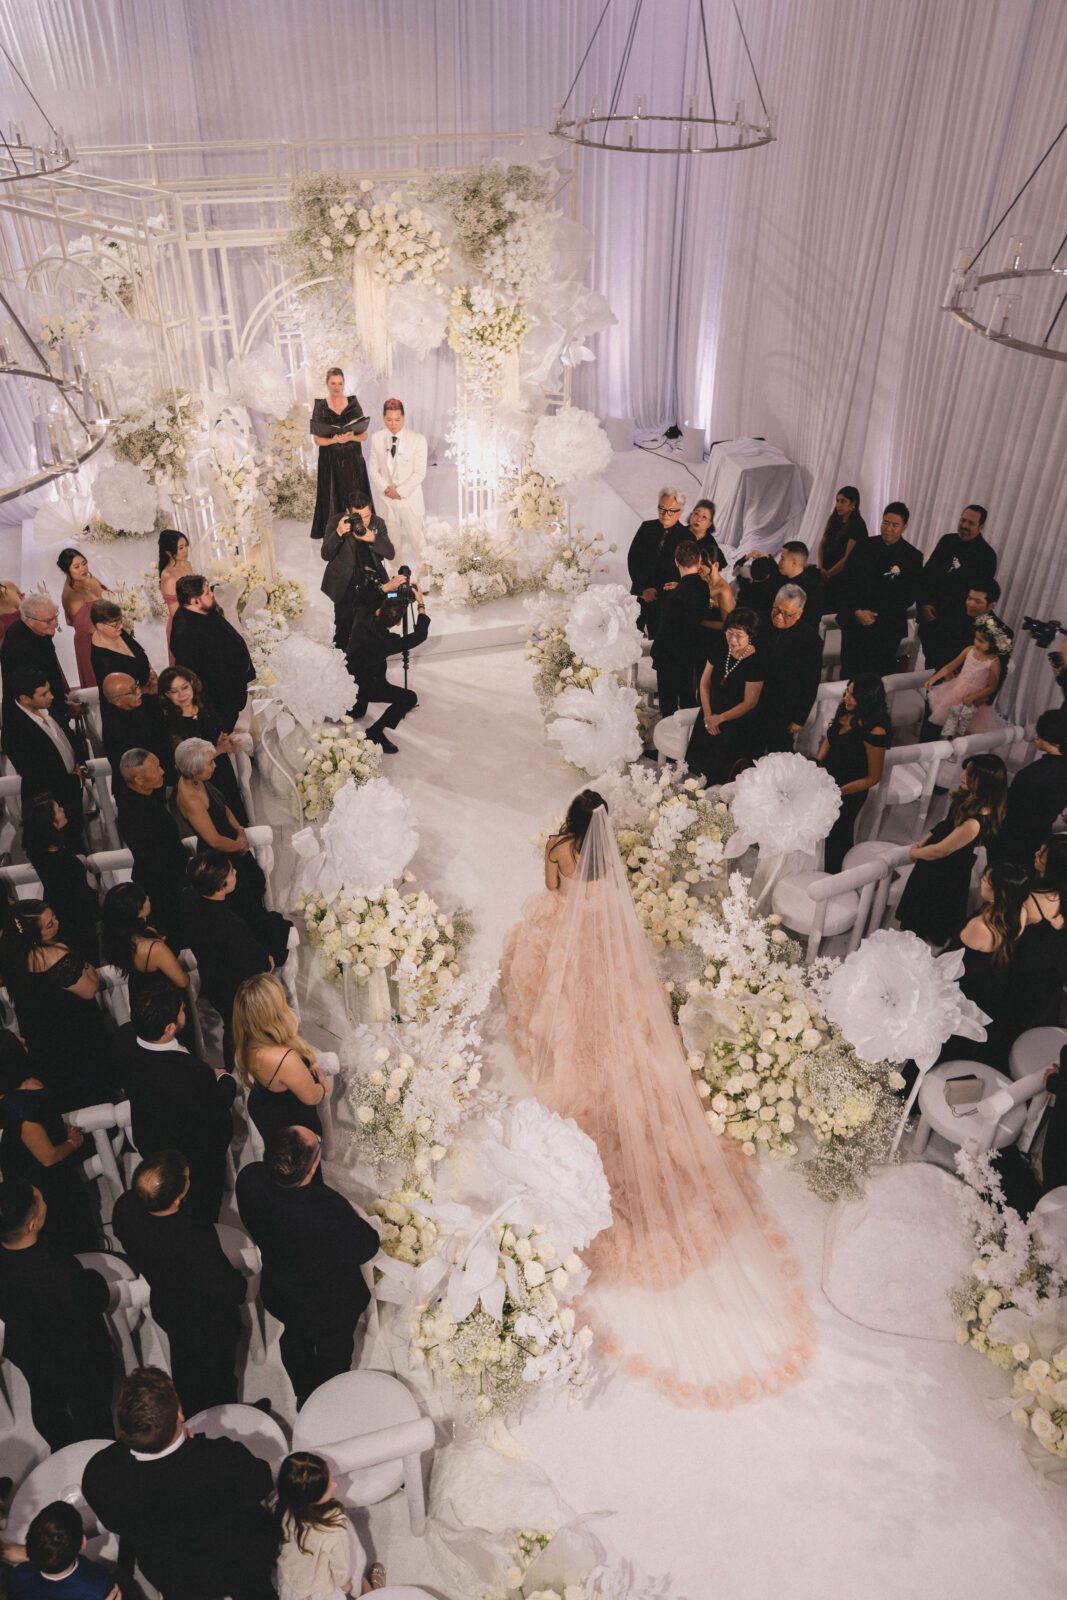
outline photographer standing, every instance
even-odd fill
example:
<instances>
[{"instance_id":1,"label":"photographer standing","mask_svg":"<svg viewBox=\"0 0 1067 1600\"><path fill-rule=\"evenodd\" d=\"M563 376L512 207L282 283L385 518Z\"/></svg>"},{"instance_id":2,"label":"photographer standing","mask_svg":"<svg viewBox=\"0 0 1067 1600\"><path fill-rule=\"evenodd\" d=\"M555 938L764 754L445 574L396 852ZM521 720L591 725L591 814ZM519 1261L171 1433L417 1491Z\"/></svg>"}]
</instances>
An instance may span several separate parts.
<instances>
[{"instance_id":1,"label":"photographer standing","mask_svg":"<svg viewBox=\"0 0 1067 1600\"><path fill-rule=\"evenodd\" d=\"M335 618L334 642L337 649L346 650L357 610L362 606L376 608L382 590L389 579L382 557L393 558L394 548L383 519L374 514L369 496L358 491L350 496L347 510L328 521L320 549L322 558L327 564L321 587L334 604Z\"/></svg>"},{"instance_id":2,"label":"photographer standing","mask_svg":"<svg viewBox=\"0 0 1067 1600\"><path fill-rule=\"evenodd\" d=\"M391 683L387 676L389 657L417 647L426 641L429 625L421 589L413 582L409 592L417 604L418 615L414 630L399 637L393 630L405 620L406 606L405 589L401 588L401 597L386 597L373 614L368 610L358 610L348 646L346 666L358 685L359 697L352 715L362 715L367 702L387 702L386 710L376 723L365 730L367 739L377 743L385 753L396 753L397 748L388 737L386 730L395 728L418 701L414 691Z\"/></svg>"}]
</instances>

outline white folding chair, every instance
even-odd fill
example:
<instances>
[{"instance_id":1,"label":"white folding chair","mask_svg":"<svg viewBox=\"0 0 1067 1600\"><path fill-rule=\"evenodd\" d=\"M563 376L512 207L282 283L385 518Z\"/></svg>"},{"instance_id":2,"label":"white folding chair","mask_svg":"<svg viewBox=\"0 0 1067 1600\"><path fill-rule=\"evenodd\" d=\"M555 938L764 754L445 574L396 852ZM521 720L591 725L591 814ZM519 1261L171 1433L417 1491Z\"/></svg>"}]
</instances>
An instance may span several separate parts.
<instances>
[{"instance_id":1,"label":"white folding chair","mask_svg":"<svg viewBox=\"0 0 1067 1600\"><path fill-rule=\"evenodd\" d=\"M952 740L952 758L940 764L936 780L937 786L949 790L957 789L961 780L963 763L969 756L980 753L998 753L1004 758L1023 735L1024 730L1013 724L1008 724L1001 728L984 733L961 736Z\"/></svg>"},{"instance_id":2,"label":"white folding chair","mask_svg":"<svg viewBox=\"0 0 1067 1600\"><path fill-rule=\"evenodd\" d=\"M120 882L128 882L132 880L133 868L133 853L126 848L92 852L86 858L87 867L97 878L102 892L106 892Z\"/></svg>"},{"instance_id":3,"label":"white folding chair","mask_svg":"<svg viewBox=\"0 0 1067 1600\"><path fill-rule=\"evenodd\" d=\"M34 1467L19 1486L9 1509L4 1534L5 1541L23 1544L30 1524L40 1511L57 1500L65 1501L78 1509L87 1539L86 1553L91 1559L116 1560L118 1552L117 1538L101 1526L82 1495L81 1487L84 1470L90 1460L114 1441L105 1439L79 1441L54 1452Z\"/></svg>"},{"instance_id":4,"label":"white folding chair","mask_svg":"<svg viewBox=\"0 0 1067 1600\"><path fill-rule=\"evenodd\" d=\"M251 826L255 823L255 814L251 787L253 739L250 733L240 731L231 735L238 747L231 757L234 767L242 800Z\"/></svg>"},{"instance_id":5,"label":"white folding chair","mask_svg":"<svg viewBox=\"0 0 1067 1600\"><path fill-rule=\"evenodd\" d=\"M87 708L83 721L90 743L99 754L103 753L102 723L100 707L100 688L95 687L77 688L70 691L69 698L83 703Z\"/></svg>"},{"instance_id":6,"label":"white folding chair","mask_svg":"<svg viewBox=\"0 0 1067 1600\"><path fill-rule=\"evenodd\" d=\"M924 831L941 761L952 758L952 746L949 740L892 747L886 751L884 772L881 781L868 791L868 798L857 820L856 835L859 840L878 840L881 836L887 811L910 805L918 806L914 826L915 837L920 837Z\"/></svg>"},{"instance_id":7,"label":"white folding chair","mask_svg":"<svg viewBox=\"0 0 1067 1600\"><path fill-rule=\"evenodd\" d=\"M0 778L0 806L2 810L3 819L0 823L0 855L9 854L21 835L21 778L16 774L8 773ZM4 758L5 768L9 768L11 763Z\"/></svg>"},{"instance_id":8,"label":"white folding chair","mask_svg":"<svg viewBox=\"0 0 1067 1600\"><path fill-rule=\"evenodd\" d=\"M882 680L890 712L891 723L894 730L905 728L913 730L917 734L922 724L926 708L926 701L923 686L930 675L927 671L908 671L886 675Z\"/></svg>"},{"instance_id":9,"label":"white folding chair","mask_svg":"<svg viewBox=\"0 0 1067 1600\"><path fill-rule=\"evenodd\" d=\"M28 863L20 863L0 868L0 882L11 887L19 899L44 899L44 888L37 876L36 869Z\"/></svg>"},{"instance_id":10,"label":"white folding chair","mask_svg":"<svg viewBox=\"0 0 1067 1600\"><path fill-rule=\"evenodd\" d=\"M116 813L110 785L111 769L109 762L101 757L89 759L86 769L93 786L99 810L99 819L108 848L117 849L122 845L118 831Z\"/></svg>"},{"instance_id":11,"label":"white folding chair","mask_svg":"<svg viewBox=\"0 0 1067 1600\"><path fill-rule=\"evenodd\" d=\"M815 759L823 739L847 687L847 682L843 680L833 680L820 683L813 705L803 729L797 738L796 748L798 752Z\"/></svg>"},{"instance_id":12,"label":"white folding chair","mask_svg":"<svg viewBox=\"0 0 1067 1600\"><path fill-rule=\"evenodd\" d=\"M835 874L823 872L803 872L780 878L772 891L772 908L788 928L807 937L806 959L810 961L817 957L822 940L849 932L848 951L858 948L869 922L876 886L889 870L883 860L874 859Z\"/></svg>"},{"instance_id":13,"label":"white folding chair","mask_svg":"<svg viewBox=\"0 0 1067 1600\"><path fill-rule=\"evenodd\" d=\"M128 1374L142 1364L141 1353L133 1344L141 1326L149 1315L149 1284L136 1274L123 1257L103 1252L83 1252L76 1255L82 1265L98 1272L108 1285L110 1292L109 1306L105 1315L120 1356L123 1371Z\"/></svg>"},{"instance_id":14,"label":"white folding chair","mask_svg":"<svg viewBox=\"0 0 1067 1600\"><path fill-rule=\"evenodd\" d=\"M1009 1052L1009 1074L1014 1081L1021 1081L1036 1072L1043 1073L1058 1065L1062 1048L1067 1044L1067 1028L1046 1026L1027 1030L1016 1039ZM1043 1089L1032 1097L1023 1131L1019 1139L1019 1149L1025 1153L1029 1150L1049 1100L1049 1094Z\"/></svg>"},{"instance_id":15,"label":"white folding chair","mask_svg":"<svg viewBox=\"0 0 1067 1600\"><path fill-rule=\"evenodd\" d=\"M690 738L699 712L699 708L684 708L658 721L652 731L653 743L662 764L665 759L670 758L678 762L683 762Z\"/></svg>"},{"instance_id":16,"label":"white folding chair","mask_svg":"<svg viewBox=\"0 0 1067 1600\"><path fill-rule=\"evenodd\" d=\"M323 1153L328 1158L333 1156L335 1145L335 1130L332 1106L332 1097L334 1082L339 1073L339 1055L335 1052L316 1052L316 1064L328 1080L328 1091L318 1109L323 1132Z\"/></svg>"},{"instance_id":17,"label":"white folding chair","mask_svg":"<svg viewBox=\"0 0 1067 1600\"><path fill-rule=\"evenodd\" d=\"M247 1281L246 1299L242 1308L243 1318L248 1335L248 1354L255 1364L262 1364L266 1359L265 1327L262 1308L259 1302L262 1268L260 1252L251 1237L242 1230L229 1224L216 1223L215 1228L221 1247L229 1262L243 1274Z\"/></svg>"},{"instance_id":18,"label":"white folding chair","mask_svg":"<svg viewBox=\"0 0 1067 1600\"><path fill-rule=\"evenodd\" d=\"M82 1163L81 1170L83 1178L99 1180L101 1196L101 1214L105 1224L109 1222L113 1207L125 1187L118 1165L116 1147L121 1148L124 1131L128 1127L128 1102L123 1102L127 1113L127 1120L124 1126L119 1109L114 1104L106 1102L66 1112L65 1120L92 1138L97 1153Z\"/></svg>"},{"instance_id":19,"label":"white folding chair","mask_svg":"<svg viewBox=\"0 0 1067 1600\"><path fill-rule=\"evenodd\" d=\"M259 1459L268 1462L273 1478L289 1451L285 1435L274 1418L257 1407L238 1403L225 1403L203 1410L187 1420L185 1425L190 1432L202 1434L209 1438L235 1438Z\"/></svg>"},{"instance_id":20,"label":"white folding chair","mask_svg":"<svg viewBox=\"0 0 1067 1600\"><path fill-rule=\"evenodd\" d=\"M932 1131L951 1144L983 1151L992 1148L1000 1150L1016 1142L1022 1132L1026 1117L1026 1102L1036 1090L1033 1080L1029 1079L1016 1083L985 1063L957 1060L936 1065L922 1075L916 1092L921 1116L912 1147L913 1155L924 1154ZM945 1086L951 1078L973 1076L983 1079L983 1098L972 1114L957 1115L945 1098ZM1040 1089L1040 1074L1036 1086Z\"/></svg>"},{"instance_id":21,"label":"white folding chair","mask_svg":"<svg viewBox=\"0 0 1067 1600\"><path fill-rule=\"evenodd\" d=\"M120 969L112 965L102 965L96 969L100 980L99 1000L119 1028L131 1020L128 979Z\"/></svg>"}]
</instances>

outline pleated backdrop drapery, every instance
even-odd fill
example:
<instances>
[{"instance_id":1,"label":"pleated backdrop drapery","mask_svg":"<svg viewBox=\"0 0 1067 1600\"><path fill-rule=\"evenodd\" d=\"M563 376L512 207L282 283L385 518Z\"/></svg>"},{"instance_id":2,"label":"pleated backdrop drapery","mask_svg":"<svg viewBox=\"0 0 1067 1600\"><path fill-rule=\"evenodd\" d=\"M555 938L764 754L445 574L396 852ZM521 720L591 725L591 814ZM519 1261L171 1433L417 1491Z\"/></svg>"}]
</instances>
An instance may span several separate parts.
<instances>
[{"instance_id":1,"label":"pleated backdrop drapery","mask_svg":"<svg viewBox=\"0 0 1067 1600\"><path fill-rule=\"evenodd\" d=\"M762 434L799 463L811 488L805 535L814 545L839 483L857 482L872 526L887 498L904 498L912 508L911 537L928 550L970 499L987 504L1006 594L1004 615L1067 613L1060 532L1067 516L1065 368L992 345L959 329L938 307L957 248L982 238L1062 122L1067 6L1047 0L744 0L740 8L779 140L767 149L715 157L655 158L582 151L578 213L598 240L590 281L608 297L620 324L596 340L597 363L577 371L574 400L601 414L633 415L641 428L693 422L711 439ZM183 140L306 138L410 132L448 136L545 126L571 81L603 0L357 0L226 0L0 0L0 33L51 113L82 145ZM702 45L690 0L660 0L646 6L619 108L629 110L637 92L680 114L703 80ZM705 0L720 108L743 97L750 118L758 106L727 0ZM579 109L608 100L632 11L631 0L614 0L576 90ZM1067 228L1067 148L1049 163L1034 205ZM1046 668L1025 644L1002 702L1032 704ZM0 395L0 451L14 448ZM0 115L23 114L23 102L9 95Z\"/></svg>"}]
</instances>

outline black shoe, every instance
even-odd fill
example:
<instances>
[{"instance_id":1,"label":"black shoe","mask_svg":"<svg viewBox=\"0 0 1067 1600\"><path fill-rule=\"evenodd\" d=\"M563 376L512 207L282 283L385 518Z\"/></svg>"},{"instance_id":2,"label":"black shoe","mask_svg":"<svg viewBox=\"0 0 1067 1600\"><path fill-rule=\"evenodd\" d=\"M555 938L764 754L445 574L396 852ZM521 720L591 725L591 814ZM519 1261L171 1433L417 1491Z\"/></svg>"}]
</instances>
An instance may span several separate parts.
<instances>
[{"instance_id":1,"label":"black shoe","mask_svg":"<svg viewBox=\"0 0 1067 1600\"><path fill-rule=\"evenodd\" d=\"M388 737L384 731L379 730L377 731L369 731L366 736L368 740L375 743L381 748L384 753L398 753L398 748Z\"/></svg>"}]
</instances>

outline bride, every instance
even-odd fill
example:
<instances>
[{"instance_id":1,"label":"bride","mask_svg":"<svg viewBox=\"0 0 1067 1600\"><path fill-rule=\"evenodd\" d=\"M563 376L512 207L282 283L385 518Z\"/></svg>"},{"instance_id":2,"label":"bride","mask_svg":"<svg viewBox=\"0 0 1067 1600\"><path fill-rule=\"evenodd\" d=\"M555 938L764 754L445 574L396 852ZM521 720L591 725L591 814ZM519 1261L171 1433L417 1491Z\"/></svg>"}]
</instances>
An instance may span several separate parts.
<instances>
[{"instance_id":1,"label":"bride","mask_svg":"<svg viewBox=\"0 0 1067 1600\"><path fill-rule=\"evenodd\" d=\"M637 916L605 803L596 791L584 790L572 802L562 831L547 842L544 891L531 898L504 942L501 983L512 1047L538 1098L559 1114L571 1118L596 1142L610 1186L614 1220L585 1254L593 1275L583 1313L598 1326L601 1354L679 1405L721 1407L779 1392L801 1377L812 1347L810 1316L782 1236L763 1214L742 1153L713 1134L706 1124L664 991Z\"/></svg>"}]
</instances>

